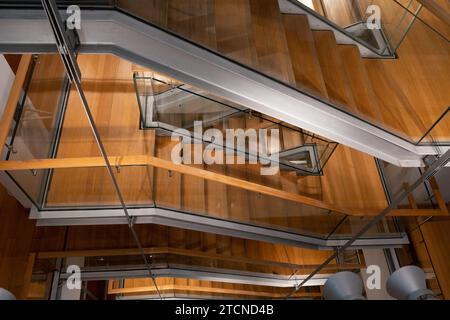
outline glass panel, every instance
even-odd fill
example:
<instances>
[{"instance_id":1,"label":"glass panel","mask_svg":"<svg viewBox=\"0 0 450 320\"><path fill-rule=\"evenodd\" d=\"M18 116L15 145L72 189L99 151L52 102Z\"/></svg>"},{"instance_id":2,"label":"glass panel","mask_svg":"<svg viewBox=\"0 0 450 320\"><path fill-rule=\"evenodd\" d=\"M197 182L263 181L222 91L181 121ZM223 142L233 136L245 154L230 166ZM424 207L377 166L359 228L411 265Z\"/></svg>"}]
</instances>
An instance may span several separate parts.
<instances>
[{"instance_id":1,"label":"glass panel","mask_svg":"<svg viewBox=\"0 0 450 320\"><path fill-rule=\"evenodd\" d=\"M300 129L259 113L255 112L189 85L183 84L163 76L154 74L150 75L135 73L134 78L136 92L141 114L142 127L147 129L156 128L160 140L176 131L178 136L181 128L189 131L185 135L199 144L213 144L219 147L223 146L229 151L236 154L240 151L245 153L246 157L258 157L257 150L251 151L251 145L245 146L245 151L241 148L227 145L228 134L235 134L237 131L229 132L233 129L247 133L248 129L260 130L265 128L269 134L276 129L281 143L278 165L287 171L295 171L303 175L320 175L326 163L336 148L337 144ZM205 138L202 134L209 129L216 129L222 132L220 140ZM271 140L268 136L265 160L271 163L274 153ZM195 121L201 121L201 124L196 125ZM257 131L255 137L260 138Z\"/></svg>"},{"instance_id":2,"label":"glass panel","mask_svg":"<svg viewBox=\"0 0 450 320\"><path fill-rule=\"evenodd\" d=\"M144 165L127 165L114 168L114 173L128 208L142 208L154 207L165 208L188 214L204 215L209 217L291 232L323 239L334 238L347 238L356 232L363 222L367 221L362 218L348 217L342 214L256 192L246 190L217 182ZM105 167L88 168L54 169L49 177L45 198L45 209L86 208L121 208L116 192L111 183L111 179ZM223 174L224 170L228 175L266 185L270 187L291 192L297 184L295 175L261 176L257 167L254 175L250 175L246 164L242 169L237 165L226 166L212 165L206 169ZM395 228L377 228L370 233L370 237L394 237L399 235ZM158 148L159 152L163 152L164 148Z\"/></svg>"},{"instance_id":3,"label":"glass panel","mask_svg":"<svg viewBox=\"0 0 450 320\"><path fill-rule=\"evenodd\" d=\"M399 209L412 209L416 208L423 209L439 209L439 205L436 196L436 192L440 192L446 203L449 197L444 187L447 182L449 169L445 167L439 170L434 176L420 185L405 199L398 206ZM391 199L396 197L402 192L409 189L411 185L421 177L425 170L422 168L401 168L385 162L381 162L381 170L388 194ZM416 229L421 225L432 219L433 215L431 214L428 216L418 216L400 217L396 219L401 229L410 232ZM438 189L434 188L437 184Z\"/></svg>"},{"instance_id":4,"label":"glass panel","mask_svg":"<svg viewBox=\"0 0 450 320\"><path fill-rule=\"evenodd\" d=\"M216 123L228 116L231 116L246 109L237 105L219 98L199 89L176 81L171 79L165 79L161 77L140 75L135 73L134 78L137 91L139 104L141 109L141 116L143 120L143 128L149 128L158 127L158 123L166 124L174 128L184 128L189 129L193 127L195 121L202 121L206 125Z\"/></svg>"},{"instance_id":5,"label":"glass panel","mask_svg":"<svg viewBox=\"0 0 450 320\"><path fill-rule=\"evenodd\" d=\"M318 1L304 0L292 0L293 3L299 3L306 6L341 28L341 29L354 37L362 44L381 55L390 56L394 54L423 6L415 0L403 0L399 1L387 0L322 0ZM368 23L374 23L373 16L376 13L374 5L381 12L381 26L374 28L369 28Z\"/></svg>"},{"instance_id":6,"label":"glass panel","mask_svg":"<svg viewBox=\"0 0 450 320\"><path fill-rule=\"evenodd\" d=\"M394 96L385 95L386 100L366 106L356 100L357 108L353 108L351 99L337 100L330 93L322 92L323 80L319 84L314 82L311 76L305 78L297 71L311 69L310 63L303 59L294 59L290 54L298 56L293 48L297 45L300 53L304 53L310 46L317 47L321 45L314 42L314 37L310 37L306 40L298 37L304 30L292 36L292 28L280 13L276 1L262 3L254 0L231 3L224 1L200 0L180 1L138 1L120 0L115 3L117 8L164 28L209 48L247 66L283 82L328 103L333 107L338 108L395 134L405 139L417 142L442 114L441 106L447 107L449 101L434 100L435 105L426 109L428 115L422 115L423 105L429 102L418 99L411 99L407 104L401 99L414 95L404 85ZM405 66L417 61L408 61L408 53L419 40L422 44L423 50L433 50L433 54L423 54L420 58L426 72L417 72L427 79L434 78L440 79L439 75L429 75L426 67L441 62L427 61L427 57L448 56L448 39L434 25L417 0L320 0L292 0L293 2L313 9L348 32L385 52L393 53L405 38L406 34L413 39L406 41L408 49L403 52L399 51L400 58L405 60ZM367 10L370 5L377 5L381 10L381 30L367 30L364 22L374 13ZM392 77L396 88L400 84L402 72L394 69L395 75L385 74L380 81L385 84ZM394 107L408 120L398 123L397 117L383 116L392 112ZM109 1L86 1L86 7L94 5L114 5ZM430 90L441 90L439 86L430 85ZM445 96L438 92L433 92L434 97ZM380 41L388 42L388 45L380 46ZM21 3L38 3L40 1L26 1ZM10 5L13 1L1 1ZM67 5L64 0L58 4ZM447 74L442 65L442 73ZM403 101L399 104L395 103L399 99ZM439 135L435 141L442 140ZM416 15L420 15L421 19L417 20ZM354 84L362 82L356 79ZM374 84L375 89L381 84Z\"/></svg>"},{"instance_id":7,"label":"glass panel","mask_svg":"<svg viewBox=\"0 0 450 320\"><path fill-rule=\"evenodd\" d=\"M417 1L413 0L403 1L403 6L399 5L396 1L377 0L373 1L373 5L377 5L381 10L382 19L381 21L383 34L387 40L387 44L385 48L383 48L385 53L390 52L395 53L415 20L422 7Z\"/></svg>"},{"instance_id":8,"label":"glass panel","mask_svg":"<svg viewBox=\"0 0 450 320\"><path fill-rule=\"evenodd\" d=\"M355 97L357 108L352 107L352 98L334 96L335 88L326 88L328 95L324 94L321 80L315 84L312 69L313 62L297 58L312 49L318 57L322 70L321 78L328 68L333 71L333 76L342 77L335 72L341 68L355 79L350 79L350 86L355 86L355 92L362 85L366 86L367 76L354 74L356 60L345 54L345 59L337 56L335 63L329 56L328 51L338 51L334 44L330 47L315 36L303 36L310 31L296 28L309 27L298 22L289 22L284 16L279 14L279 8L276 2L246 1L231 4L226 1L214 2L210 0L192 1L173 1L168 6L166 2L139 2L122 0L117 2L117 6L124 11L211 49L227 57L265 74L327 103L332 107L337 108L369 122L402 138L417 142L442 113L441 107L446 105L447 101L436 101L432 115L422 116L423 102L412 100L405 104L402 97L413 95L406 87L410 84L395 68L393 76L388 71L378 74L379 66L372 72L372 63L368 65L370 81L375 79L374 88L385 85L392 78L397 89L399 82L405 81L405 86L390 95L375 94L382 99L375 102L369 91L367 97ZM414 0L403 1L381 0L359 1L349 0L299 1L292 0L292 3L303 3L313 8L341 27L354 36L380 52L392 55L399 46L409 30L415 29L401 58L407 60L407 53L414 49L414 42L421 41L422 33L428 33L428 38L433 39L432 49L435 55L447 57L448 40L420 20L416 21L416 16L420 11L421 6ZM367 30L365 21L371 16L372 11L367 12L369 5L378 5L381 10L381 29ZM393 108L398 108L398 112L408 119L399 123L398 118L384 115L392 113ZM425 66L432 64L423 56L421 64ZM306 69L312 71L306 76L302 73ZM347 81L334 79L334 84ZM329 17L334 12L336 21ZM320 49L323 45L323 51L321 60ZM429 73L426 66L422 73ZM416 62L405 61L405 65ZM433 78L437 74L433 74L428 77ZM429 122L422 119L433 119Z\"/></svg>"},{"instance_id":9,"label":"glass panel","mask_svg":"<svg viewBox=\"0 0 450 320\"><path fill-rule=\"evenodd\" d=\"M397 196L416 181L423 173L423 168L408 168L398 167L382 161L383 169L384 179L391 198L393 198ZM428 181L415 189L412 193L414 200L419 208L429 208L434 206L432 200L432 191ZM410 208L410 200L407 198L402 201L399 207Z\"/></svg>"},{"instance_id":10,"label":"glass panel","mask_svg":"<svg viewBox=\"0 0 450 320\"><path fill-rule=\"evenodd\" d=\"M80 208L86 208L119 207L120 203L106 167L99 167L97 168L85 168L53 169L49 181L48 192L46 196L45 208L50 209L66 209L71 207ZM145 166L124 166L115 168L115 175L125 201L127 205L141 207L153 206L152 195L151 170Z\"/></svg>"},{"instance_id":11,"label":"glass panel","mask_svg":"<svg viewBox=\"0 0 450 320\"><path fill-rule=\"evenodd\" d=\"M68 83L65 75L63 66L57 54L35 55L31 64L26 83L17 107L6 157L7 160L27 160L52 158L56 150L60 125L60 121L64 113L64 102L66 95ZM42 187L49 173L48 170L38 170L36 171L18 171L9 173L12 178L20 185L36 205L41 205L42 198Z\"/></svg>"},{"instance_id":12,"label":"glass panel","mask_svg":"<svg viewBox=\"0 0 450 320\"><path fill-rule=\"evenodd\" d=\"M439 154L443 154L443 150L436 144L443 145L450 145L450 106L439 119L433 125L430 129L423 137L420 142L434 145Z\"/></svg>"},{"instance_id":13,"label":"glass panel","mask_svg":"<svg viewBox=\"0 0 450 320\"><path fill-rule=\"evenodd\" d=\"M242 257L236 257L225 255L219 258L216 254L211 254L186 250L180 250L180 253L170 253L170 251L177 251L177 249L160 249L156 248L153 250L147 249L147 251L155 251L147 254L152 268L157 269L171 268L201 270L212 272L224 271L222 272L237 271L257 273L264 275L277 275L282 280L288 280L291 275L295 274L298 276L305 275L314 270L320 264L306 264L302 265L265 260L261 260ZM145 269L141 255L129 254L131 255L95 256L84 257L82 269L87 272L91 271L110 270L132 270ZM358 258L351 259L351 255L358 255L357 251L349 250L345 260L337 264L334 262L327 266L322 273L329 273L338 270L351 270L357 268L360 262ZM41 263L46 263L43 259Z\"/></svg>"},{"instance_id":14,"label":"glass panel","mask_svg":"<svg viewBox=\"0 0 450 320\"><path fill-rule=\"evenodd\" d=\"M396 218L392 217L387 217L367 231L366 234L361 237L361 239L369 239L390 238L401 237L402 235L397 224ZM375 217L353 217L347 216L347 218L338 226L334 232L330 234L329 239L333 239L350 238L358 232Z\"/></svg>"},{"instance_id":15,"label":"glass panel","mask_svg":"<svg viewBox=\"0 0 450 320\"><path fill-rule=\"evenodd\" d=\"M53 272L58 269L57 263L56 259L41 259L38 257L34 262L32 273L31 281L28 288L28 294L26 299L31 300L48 300L52 282Z\"/></svg>"},{"instance_id":16,"label":"glass panel","mask_svg":"<svg viewBox=\"0 0 450 320\"><path fill-rule=\"evenodd\" d=\"M165 252L147 254L152 267L156 269L165 268L204 268L204 270L213 269L233 270L271 274L287 275L291 275L293 271L292 267L285 266L281 263L272 263L268 262L264 264L260 264L252 263L250 258L248 261L233 261L240 259L227 258L219 259L212 257L207 257L197 256L195 252L190 252L190 255L175 254L171 253ZM86 257L83 269L89 271L111 269L120 270L141 269L145 268L141 255L131 255L127 256L110 256Z\"/></svg>"},{"instance_id":17,"label":"glass panel","mask_svg":"<svg viewBox=\"0 0 450 320\"><path fill-rule=\"evenodd\" d=\"M121 166L115 174L128 208L143 208L156 207L169 209L190 214L206 215L210 217L281 230L324 239L332 237L348 238L358 230L357 226L365 222L364 218L348 217L342 214L275 197L230 186L220 183L148 166ZM48 189L45 195L45 209L86 208L120 208L120 204L105 166L96 168L53 169L48 181ZM397 229L387 220L388 228L378 228L370 233L370 237L391 237L400 236ZM277 186L282 190L282 185L287 186L293 181L268 178L263 182L270 186ZM234 174L238 175L235 169Z\"/></svg>"},{"instance_id":18,"label":"glass panel","mask_svg":"<svg viewBox=\"0 0 450 320\"><path fill-rule=\"evenodd\" d=\"M281 262L255 259L224 254L218 254L185 250L161 248L146 249L149 261L153 270L164 270L169 268L175 270L192 270L192 280L188 274L186 279L178 278L177 282L192 281L196 282L195 277L196 272L216 274L230 274L230 281L233 275L244 273L248 276L253 276L255 281L267 279L277 280L281 283L272 287L283 286L283 282L299 283L320 264L308 264L309 257L302 258L303 265ZM137 278L133 284L128 280L118 281L111 276L110 280L109 289L117 289L131 287L154 286L145 275L145 268L140 255L135 255L130 250L130 255L120 255L117 250L112 250L114 256L109 256L105 250L105 256L92 256L64 258L62 264L61 274L66 274L66 267L76 261L80 263L81 271L85 275L89 272L112 272L117 271L121 275L125 275L128 271L135 272L140 269L144 274L142 278ZM345 270L352 271L362 267L358 251L350 250L340 260L338 264L335 260L319 272L319 277L323 278L333 273ZM315 291L311 284L306 288L302 289L298 292L317 292L313 297L319 297L320 290ZM45 266L54 263L54 259L39 259L39 266ZM157 278L158 285L164 291L166 287L163 278ZM322 251L315 260L319 261L331 253ZM43 274L48 271L35 267L34 275ZM265 288L270 290L271 284L264 284ZM287 295L290 291L288 286L284 294ZM170 251L181 251L178 253L170 253ZM303 249L304 255L309 250ZM298 296L306 297L305 293ZM324 281L319 279L319 283Z\"/></svg>"}]
</instances>

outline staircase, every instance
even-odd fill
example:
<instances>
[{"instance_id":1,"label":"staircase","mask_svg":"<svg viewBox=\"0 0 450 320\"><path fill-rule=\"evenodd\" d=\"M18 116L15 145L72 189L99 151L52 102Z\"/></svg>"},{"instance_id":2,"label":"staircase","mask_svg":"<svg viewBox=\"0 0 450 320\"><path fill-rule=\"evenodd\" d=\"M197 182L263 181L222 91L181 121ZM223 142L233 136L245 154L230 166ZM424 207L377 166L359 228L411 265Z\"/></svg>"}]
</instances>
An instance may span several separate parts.
<instances>
[{"instance_id":1,"label":"staircase","mask_svg":"<svg viewBox=\"0 0 450 320\"><path fill-rule=\"evenodd\" d=\"M213 1L206 0L199 3L172 1L160 3L157 8L165 13L163 17L153 17L137 4L124 1L120 6L124 10L213 50L287 84L297 88L349 114L395 135L388 140L394 142L396 138L418 141L424 137L445 112L446 101L440 101L441 109L431 116L432 121L424 120L430 116L422 114L418 105L413 105L405 95L413 96L414 92L409 92L410 82L399 84L397 80L383 79L385 68L397 68L403 64L395 59L391 59L410 27L416 20L416 16L422 7L414 0L403 2L404 7L395 2L373 1L372 3L380 6L384 18L381 32L386 29L386 41L390 41L387 55L374 52L342 26L333 23L295 0L267 0L259 1L249 0L235 1L228 4L221 0ZM440 121L440 125L433 133L433 141L440 142L450 141L444 121ZM374 73L374 64L370 60L386 60L379 69L381 74ZM337 137L331 139L360 150L358 146L342 141ZM308 130L330 138L330 136L311 129L307 126L297 125ZM383 155L367 150L362 150L388 161ZM368 17L363 9L361 21ZM410 166L405 161L395 165ZM237 19L228 20L226 16L233 16ZM383 87L385 82L390 82L387 89ZM355 132L354 136L363 136ZM383 150L391 149L387 145ZM398 140L403 149L404 144ZM402 69L398 74L405 73ZM313 115L317 120L319 115Z\"/></svg>"},{"instance_id":2,"label":"staircase","mask_svg":"<svg viewBox=\"0 0 450 320\"><path fill-rule=\"evenodd\" d=\"M312 30L327 30L333 32L339 44L347 44L356 46L359 50L362 57L369 58L395 58L397 50L412 25L421 11L422 6L417 0L407 0L402 2L378 0L366 1L337 0L333 1L325 0L311 2L300 0L278 0L281 12L285 14L299 14L307 16Z\"/></svg>"},{"instance_id":3,"label":"staircase","mask_svg":"<svg viewBox=\"0 0 450 320\"><path fill-rule=\"evenodd\" d=\"M431 48L438 55L420 57L425 61L417 65L407 54L399 59L362 59L359 46L343 43L334 30L315 30L307 14L282 14L277 0L210 0L192 1L168 0L152 3L151 9L145 2L127 1L116 2L116 11L87 10L84 17L86 30L81 37L81 52L114 52L119 56L197 87L234 102L399 166L423 166L425 156L442 154L446 149L438 150L425 144L418 145L430 128L434 128L432 141L443 142L448 141L448 125L441 121L438 127L433 127L445 111L444 84L445 75L438 74L428 66L446 63L443 52L445 47L427 26L420 25L427 37L422 39L423 47ZM30 12L29 17L21 11L19 19L22 25L33 23L33 33L25 32L15 33L14 38L2 33L0 46L6 48L26 43L29 48L41 48L50 42L41 35L47 33L48 24L42 14L36 23L36 13ZM411 85L408 75L410 65L415 65L416 72L431 88L424 94L420 83ZM17 21L0 17L3 30L12 29ZM340 47L354 47L350 56ZM113 34L104 31L117 27L117 32ZM430 102L425 114L422 106ZM347 69L358 71L349 76ZM345 82L335 84L336 79Z\"/></svg>"},{"instance_id":4,"label":"staircase","mask_svg":"<svg viewBox=\"0 0 450 320\"><path fill-rule=\"evenodd\" d=\"M149 130L155 134L155 157L171 161L171 153L178 141L173 141L170 136L175 130L186 129L190 138L194 137L192 122L203 120L206 124L202 130L217 129L225 135L226 129L262 129L277 128L280 133L280 170L278 174L270 176L262 176L260 172L261 164L248 164L248 159L253 154L245 153L247 164L243 165L225 164L208 164L194 165L198 168L281 190L294 194L301 194L317 200L322 200L322 189L320 180L314 178L323 174L323 168L331 156L337 145L297 128L285 124L237 105L233 105L233 112L228 111L231 103L213 96L192 86L179 83L166 82L158 75L147 76L140 71L135 71L134 78L142 121L141 128ZM349 218L341 225L345 216L331 211L287 201L282 201L270 196L225 185L221 183L153 167L153 199L155 206L178 211L209 216L227 221L234 221L284 229L320 237L334 233L339 225L338 235L350 235L360 221L353 227L353 219ZM213 141L198 140L205 146ZM221 118L216 112L220 105L220 110ZM199 152L192 146L192 153ZM238 154L241 150L232 150Z\"/></svg>"},{"instance_id":5,"label":"staircase","mask_svg":"<svg viewBox=\"0 0 450 320\"><path fill-rule=\"evenodd\" d=\"M108 12L109 19L99 21L97 12L86 12L86 28L90 30L99 23L115 24L115 18L121 19L130 32L142 28L150 32L139 32L139 39L133 38L126 52L122 43L118 44L115 53L146 65L151 57L156 71L178 78L183 83L188 83L189 74L192 79L205 70L199 87L218 96L227 96L227 100L247 106L240 98L247 92L254 96L246 98L251 108L259 104L283 115L289 114L307 127L314 120L326 129L337 125L330 122L330 114L337 122L342 115L352 114L373 115L376 119L381 114L376 112L380 100L367 69L367 63L363 60L356 46L338 44L332 31L312 30L306 15L282 15L275 0L215 1L215 7L210 6L214 1L199 1L163 1L156 3L168 10L140 10L149 20L203 45L208 46L271 77L262 76L206 50L196 47L189 53L192 45L165 32L120 14ZM276 198L213 181L185 175L163 169L154 169L155 179L149 180L156 183L152 189L152 199L159 206L223 218L228 221L245 221L294 229L300 228L328 235L344 217L332 211L301 204L297 201L282 201ZM259 186L268 186L317 199L322 199L322 180L310 179L310 176L297 176L297 172L285 169L278 176L264 177L259 174L259 167L250 167L243 170L227 166L202 165L206 169L257 182ZM261 118L242 113L239 117L222 119L222 123L215 123L222 131L228 127L259 128ZM168 160L174 143L166 137L156 137L155 156ZM283 146L286 150L305 145L304 137L283 132ZM348 139L352 139L360 149L372 154L375 143L367 147L360 141L358 133L346 131ZM406 157L407 166L420 164L424 154L421 150L412 158ZM184 61L172 60L177 54L184 59L188 54L197 64L191 65ZM329 186L328 203L334 203L336 190ZM219 81L231 74L238 75L238 82ZM388 150L377 145L391 161L396 151ZM342 123L352 123L354 129L362 127L349 116ZM93 38L102 37L102 29L96 29L98 33L85 32ZM159 51L163 43L170 44L171 51ZM230 20L230 14L239 12L239 19ZM338 104L344 112L331 112ZM210 72L212 65L224 73ZM389 142L390 134L386 132L382 139ZM160 12L164 17L150 16L155 12ZM118 43L119 39L113 38L108 43ZM154 50L153 54L144 54L147 50ZM286 96L291 104L284 105ZM148 41L152 36L154 41L150 46ZM181 123L174 126L178 128L185 126ZM249 74L240 73L244 68ZM292 87L301 88L301 93ZM347 155L348 160L353 160L351 155ZM122 183L128 183L125 176ZM326 222L332 222L332 229ZM48 28L47 20L42 20ZM34 41L40 40L38 35Z\"/></svg>"},{"instance_id":6,"label":"staircase","mask_svg":"<svg viewBox=\"0 0 450 320\"><path fill-rule=\"evenodd\" d=\"M180 83L167 82L159 76L136 72L133 77L141 116L141 128L146 129L156 129L157 134L166 136L183 129L187 130L185 136L197 143L206 145L211 144L245 158L247 162L251 159L258 159L266 165L278 166L282 171L295 172L298 176L313 175L322 175L324 166L338 145L300 129L286 124L205 92L192 86ZM242 146L227 146L227 129L239 129L246 133L248 129L267 130L267 141L261 141L260 131L254 131L255 145L246 144ZM220 129L222 136L222 141L215 141L216 138L198 137L195 127L196 122L201 135L209 129ZM252 126L240 126L232 127L234 123L247 123L246 119L254 119ZM279 138L274 137L273 142L270 133L277 129ZM279 152L272 150L279 147ZM273 156L276 152L278 161ZM253 134L249 131L249 137ZM190 158L188 164L192 162Z\"/></svg>"}]
</instances>

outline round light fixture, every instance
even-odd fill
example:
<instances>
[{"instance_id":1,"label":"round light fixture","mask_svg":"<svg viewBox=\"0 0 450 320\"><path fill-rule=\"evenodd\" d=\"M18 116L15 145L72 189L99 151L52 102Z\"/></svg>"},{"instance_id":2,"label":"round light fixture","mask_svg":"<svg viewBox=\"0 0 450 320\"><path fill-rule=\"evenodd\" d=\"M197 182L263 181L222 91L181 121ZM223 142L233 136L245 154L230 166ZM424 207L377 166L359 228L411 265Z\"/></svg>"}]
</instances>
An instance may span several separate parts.
<instances>
[{"instance_id":1,"label":"round light fixture","mask_svg":"<svg viewBox=\"0 0 450 320\"><path fill-rule=\"evenodd\" d=\"M5 289L1 288L0 289L0 301L11 300L16 300L16 298L12 293Z\"/></svg>"},{"instance_id":2,"label":"round light fixture","mask_svg":"<svg viewBox=\"0 0 450 320\"><path fill-rule=\"evenodd\" d=\"M324 286L324 300L365 300L362 294L363 292L363 285L362 281L360 277L354 273L346 271L337 273L329 278L326 282Z\"/></svg>"},{"instance_id":3,"label":"round light fixture","mask_svg":"<svg viewBox=\"0 0 450 320\"><path fill-rule=\"evenodd\" d=\"M388 293L393 297L400 300L432 300L436 299L436 295L432 291L427 288L426 283L426 279L424 271L420 268L416 266L406 266L395 271L388 279L386 288Z\"/></svg>"}]
</instances>

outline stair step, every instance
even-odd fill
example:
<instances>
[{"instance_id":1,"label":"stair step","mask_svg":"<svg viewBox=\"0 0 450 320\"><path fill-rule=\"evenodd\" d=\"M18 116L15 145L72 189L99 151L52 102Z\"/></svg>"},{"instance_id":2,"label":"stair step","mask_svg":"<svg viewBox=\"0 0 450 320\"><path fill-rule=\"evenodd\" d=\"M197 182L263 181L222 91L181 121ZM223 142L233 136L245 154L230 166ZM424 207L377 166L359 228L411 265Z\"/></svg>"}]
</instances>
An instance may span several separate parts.
<instances>
[{"instance_id":1,"label":"stair step","mask_svg":"<svg viewBox=\"0 0 450 320\"><path fill-rule=\"evenodd\" d=\"M348 45L339 45L338 48L346 75L347 74L352 93L357 107L358 113L364 117L379 122L382 120L377 98L375 94L365 66L358 49L356 46Z\"/></svg>"},{"instance_id":2,"label":"stair step","mask_svg":"<svg viewBox=\"0 0 450 320\"><path fill-rule=\"evenodd\" d=\"M216 40L217 50L228 57L229 57L250 66L255 66L257 60L256 53L256 49L253 44L252 37L251 18L250 5L248 1L237 1L215 1L215 18Z\"/></svg>"},{"instance_id":3,"label":"stair step","mask_svg":"<svg viewBox=\"0 0 450 320\"><path fill-rule=\"evenodd\" d=\"M283 20L289 52L291 59L292 65L297 86L308 91L313 94L318 95L323 97L327 97L327 91L323 77L316 47L313 33L309 25L308 19L306 15L291 15L285 14L283 16Z\"/></svg>"},{"instance_id":4,"label":"stair step","mask_svg":"<svg viewBox=\"0 0 450 320\"><path fill-rule=\"evenodd\" d=\"M287 127L281 127L280 132L280 138L282 142L282 150L287 150L304 145L305 143L305 139L303 133L299 131L291 129Z\"/></svg>"},{"instance_id":5,"label":"stair step","mask_svg":"<svg viewBox=\"0 0 450 320\"><path fill-rule=\"evenodd\" d=\"M331 31L314 31L313 33L324 80L330 100L338 105L342 109L352 113L357 112L355 101L351 91L350 82L346 74L339 51L339 45L336 43L334 35Z\"/></svg>"},{"instance_id":6,"label":"stair step","mask_svg":"<svg viewBox=\"0 0 450 320\"><path fill-rule=\"evenodd\" d=\"M253 39L253 44L256 49L259 71L276 78L286 83L295 84L295 81L288 48L288 42L285 33L278 3L278 0L249 0L251 15L251 19Z\"/></svg>"}]
</instances>

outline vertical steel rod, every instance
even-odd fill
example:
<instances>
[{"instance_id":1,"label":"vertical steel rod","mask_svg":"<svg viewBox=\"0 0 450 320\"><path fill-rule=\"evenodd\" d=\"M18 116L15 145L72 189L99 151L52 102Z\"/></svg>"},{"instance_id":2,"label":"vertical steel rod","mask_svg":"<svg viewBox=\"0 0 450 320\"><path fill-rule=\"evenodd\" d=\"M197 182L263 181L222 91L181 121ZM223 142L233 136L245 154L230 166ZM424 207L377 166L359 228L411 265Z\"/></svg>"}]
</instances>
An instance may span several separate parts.
<instances>
[{"instance_id":1,"label":"vertical steel rod","mask_svg":"<svg viewBox=\"0 0 450 320\"><path fill-rule=\"evenodd\" d=\"M101 154L104 160L115 190L125 214L129 228L135 241L160 298L163 299L157 284L155 276L152 271L152 269L134 228L133 219L129 213L118 183L113 170L103 143L93 117L81 83L81 76L77 62L76 63L75 53L69 41L65 32L64 26L56 4L53 0L42 0L43 6L53 30L59 52L70 80L75 86L79 95L92 131Z\"/></svg>"}]
</instances>

